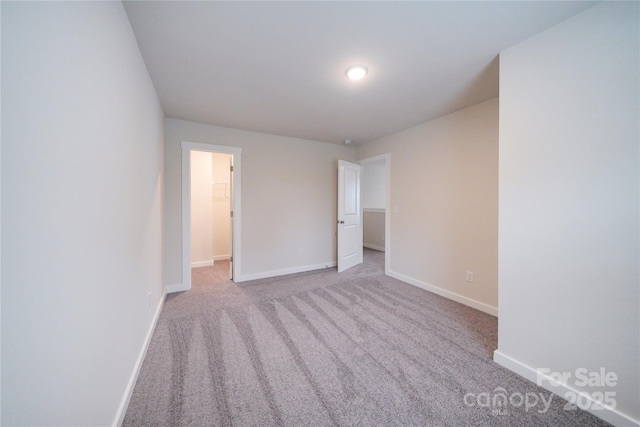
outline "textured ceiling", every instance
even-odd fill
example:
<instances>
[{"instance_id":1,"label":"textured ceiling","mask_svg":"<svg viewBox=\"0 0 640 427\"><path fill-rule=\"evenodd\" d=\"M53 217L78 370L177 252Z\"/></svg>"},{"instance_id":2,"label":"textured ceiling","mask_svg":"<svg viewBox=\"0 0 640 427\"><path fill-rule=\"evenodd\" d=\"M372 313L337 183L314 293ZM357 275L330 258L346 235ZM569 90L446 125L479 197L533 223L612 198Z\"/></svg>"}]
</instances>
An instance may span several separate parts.
<instances>
[{"instance_id":1,"label":"textured ceiling","mask_svg":"<svg viewBox=\"0 0 640 427\"><path fill-rule=\"evenodd\" d=\"M125 7L165 113L169 117L222 126L334 143L350 139L356 144L368 142L466 107L498 96L498 54L503 50L595 4L591 2L300 2L202 2L124 1ZM358 63L366 65L370 72L362 81L349 81L344 74L346 67Z\"/></svg>"}]
</instances>

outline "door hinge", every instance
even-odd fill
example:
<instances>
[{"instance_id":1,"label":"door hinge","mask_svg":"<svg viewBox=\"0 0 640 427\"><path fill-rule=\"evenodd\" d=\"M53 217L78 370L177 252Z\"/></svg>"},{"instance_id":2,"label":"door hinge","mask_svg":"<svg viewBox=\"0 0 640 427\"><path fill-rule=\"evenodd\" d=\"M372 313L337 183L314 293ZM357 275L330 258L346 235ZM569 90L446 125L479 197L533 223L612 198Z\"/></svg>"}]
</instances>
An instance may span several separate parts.
<instances>
[{"instance_id":1,"label":"door hinge","mask_svg":"<svg viewBox=\"0 0 640 427\"><path fill-rule=\"evenodd\" d=\"M230 263L233 263L233 258L231 255L230 259Z\"/></svg>"},{"instance_id":2,"label":"door hinge","mask_svg":"<svg viewBox=\"0 0 640 427\"><path fill-rule=\"evenodd\" d=\"M230 211L230 217L234 217L234 212L232 211Z\"/></svg>"},{"instance_id":3,"label":"door hinge","mask_svg":"<svg viewBox=\"0 0 640 427\"><path fill-rule=\"evenodd\" d=\"M230 172L233 172L234 171L234 167L232 166L230 166Z\"/></svg>"}]
</instances>

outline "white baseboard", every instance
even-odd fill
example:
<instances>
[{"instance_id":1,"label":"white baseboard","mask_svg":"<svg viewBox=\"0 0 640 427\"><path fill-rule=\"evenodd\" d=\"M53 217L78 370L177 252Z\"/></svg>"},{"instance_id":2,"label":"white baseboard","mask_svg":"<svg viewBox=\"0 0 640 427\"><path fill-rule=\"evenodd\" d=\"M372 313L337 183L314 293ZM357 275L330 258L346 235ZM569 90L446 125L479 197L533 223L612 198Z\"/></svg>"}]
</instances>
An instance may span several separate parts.
<instances>
[{"instance_id":1,"label":"white baseboard","mask_svg":"<svg viewBox=\"0 0 640 427\"><path fill-rule=\"evenodd\" d=\"M174 285L168 285L165 287L165 291L167 294L171 293L187 291L191 289L189 288L185 288L183 284L176 284Z\"/></svg>"},{"instance_id":2,"label":"white baseboard","mask_svg":"<svg viewBox=\"0 0 640 427\"><path fill-rule=\"evenodd\" d=\"M266 278L281 276L291 274L304 272L322 269L327 268L331 268L336 267L337 263L334 261L326 262L326 263L310 265L285 269L269 271L265 272L241 275L241 276L234 279L235 282L241 282Z\"/></svg>"},{"instance_id":3,"label":"white baseboard","mask_svg":"<svg viewBox=\"0 0 640 427\"><path fill-rule=\"evenodd\" d=\"M208 261L202 261L192 262L191 264L191 268L196 268L203 267L212 266L214 265L214 261L212 260Z\"/></svg>"},{"instance_id":4,"label":"white baseboard","mask_svg":"<svg viewBox=\"0 0 640 427\"><path fill-rule=\"evenodd\" d=\"M615 426L633 426L640 427L640 421L631 418L615 410L605 406L601 406L587 394L582 394L580 398L589 400L587 411L597 417ZM500 365L533 382L537 384L539 375L537 370L511 357L506 355L498 350L494 350L494 361ZM540 386L560 397L564 399L564 394L571 393L575 396L580 395L580 391L573 388L565 384L561 384L553 385L550 377L543 375L544 381L541 381Z\"/></svg>"},{"instance_id":5,"label":"white baseboard","mask_svg":"<svg viewBox=\"0 0 640 427\"><path fill-rule=\"evenodd\" d=\"M213 256L211 260L207 261L200 261L192 262L191 264L191 268L195 268L213 266L215 261L227 260L230 258L230 254L223 254L221 255L217 255Z\"/></svg>"},{"instance_id":6,"label":"white baseboard","mask_svg":"<svg viewBox=\"0 0 640 427\"><path fill-rule=\"evenodd\" d=\"M166 292L160 300L155 312L154 316L137 359L131 376L128 383L122 400L113 423L111 424L114 426L121 426L124 420L129 403L145 357L162 308L166 297Z\"/></svg>"},{"instance_id":7,"label":"white baseboard","mask_svg":"<svg viewBox=\"0 0 640 427\"><path fill-rule=\"evenodd\" d=\"M384 252L385 250L385 248L380 246L369 244L364 242L363 247L375 250Z\"/></svg>"},{"instance_id":8,"label":"white baseboard","mask_svg":"<svg viewBox=\"0 0 640 427\"><path fill-rule=\"evenodd\" d=\"M479 310L494 316L498 317L498 308L491 306L469 298L443 289L420 281L410 277L389 270L388 275L399 280L452 300Z\"/></svg>"}]
</instances>

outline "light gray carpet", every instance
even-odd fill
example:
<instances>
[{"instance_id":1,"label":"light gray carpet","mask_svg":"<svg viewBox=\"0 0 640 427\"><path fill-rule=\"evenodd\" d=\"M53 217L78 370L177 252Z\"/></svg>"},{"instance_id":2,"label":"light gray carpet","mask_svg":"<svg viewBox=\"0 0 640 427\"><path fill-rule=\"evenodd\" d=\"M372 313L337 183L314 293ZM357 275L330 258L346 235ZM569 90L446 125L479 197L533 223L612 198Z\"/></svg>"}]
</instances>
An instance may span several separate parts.
<instances>
[{"instance_id":1,"label":"light gray carpet","mask_svg":"<svg viewBox=\"0 0 640 427\"><path fill-rule=\"evenodd\" d=\"M364 264L340 274L332 269L236 284L228 280L228 263L217 263L214 267L193 269L193 290L167 297L124 420L124 426L268 426L275 425L296 426L355 425L452 426L475 425L509 426L522 425L585 426L607 424L581 410L564 410L565 401L492 362L492 353L497 345L497 319L491 316L382 275L384 254L366 249ZM518 404L527 393L541 397L537 405L529 408ZM500 405L502 400L493 398L501 393L512 398L513 404ZM552 403L546 412L542 398ZM490 400L477 399L483 392Z\"/></svg>"}]
</instances>

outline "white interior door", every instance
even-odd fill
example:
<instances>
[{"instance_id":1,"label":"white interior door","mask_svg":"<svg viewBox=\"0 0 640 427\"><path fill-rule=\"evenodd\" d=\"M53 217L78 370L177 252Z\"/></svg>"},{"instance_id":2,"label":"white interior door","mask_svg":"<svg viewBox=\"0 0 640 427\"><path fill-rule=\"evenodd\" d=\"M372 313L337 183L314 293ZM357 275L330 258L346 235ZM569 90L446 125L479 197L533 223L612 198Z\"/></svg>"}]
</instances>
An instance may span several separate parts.
<instances>
[{"instance_id":1,"label":"white interior door","mask_svg":"<svg viewBox=\"0 0 640 427\"><path fill-rule=\"evenodd\" d=\"M338 176L338 206L337 219L338 259L338 273L363 262L363 242L362 221L360 203L360 183L361 172L360 165L340 160L339 159Z\"/></svg>"}]
</instances>

